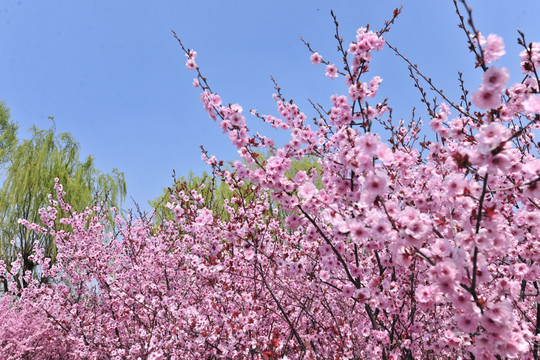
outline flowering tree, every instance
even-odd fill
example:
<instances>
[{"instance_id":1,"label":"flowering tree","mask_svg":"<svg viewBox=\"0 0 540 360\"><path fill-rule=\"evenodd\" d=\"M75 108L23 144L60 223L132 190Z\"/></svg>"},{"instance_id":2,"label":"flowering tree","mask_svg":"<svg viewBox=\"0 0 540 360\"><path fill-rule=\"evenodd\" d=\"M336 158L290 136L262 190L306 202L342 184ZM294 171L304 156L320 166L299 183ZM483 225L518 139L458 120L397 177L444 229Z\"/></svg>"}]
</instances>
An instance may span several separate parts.
<instances>
[{"instance_id":1,"label":"flowering tree","mask_svg":"<svg viewBox=\"0 0 540 360\"><path fill-rule=\"evenodd\" d=\"M57 183L57 198L42 212L43 226L22 221L31 230L54 234L58 251L57 263L51 267L38 248L33 257L51 283L42 285L26 273L27 288L2 297L0 311L9 325L1 328L0 341L5 357L171 359L195 358L438 359L539 358L538 344L540 328L539 281L540 163L534 137L540 118L539 76L540 43L528 43L520 33L522 82L510 85L508 71L493 64L505 53L503 40L496 35L482 36L473 23L470 9L455 3L468 44L483 72L482 85L470 95L463 85L461 101L453 102L383 37L400 12L399 8L379 32L361 28L347 47L335 19L337 45L344 64L339 67L327 61L306 41L313 65L324 65L326 77L344 79L348 93L331 97L330 109L313 103L317 115L313 123L292 101L286 100L277 84L275 98L279 115L250 114L290 134L290 141L280 148L270 138L249 132L241 105L225 105L196 65L197 53L180 43L188 58L185 66L197 74L194 85L202 90L201 99L211 119L216 120L243 157L227 172L214 156L202 156L232 192L222 205L228 216L217 216L206 207L200 192L178 185L167 204L175 216L156 227L148 221L117 218L117 231L106 234L107 211L98 207L57 220L57 207L70 214L61 185ZM411 75L430 116L431 141L419 141L421 121L394 123L386 103L370 104L383 80L376 76L366 78L374 54L386 45L410 64ZM290 164L307 156L318 158L318 165L288 177ZM445 100L441 103L429 100L421 82ZM390 136L385 140L372 131L379 127ZM72 231L55 231L57 223L71 226ZM17 259L6 278L21 267ZM261 151L271 155L262 160ZM277 215L286 212L286 220Z\"/></svg>"}]
</instances>

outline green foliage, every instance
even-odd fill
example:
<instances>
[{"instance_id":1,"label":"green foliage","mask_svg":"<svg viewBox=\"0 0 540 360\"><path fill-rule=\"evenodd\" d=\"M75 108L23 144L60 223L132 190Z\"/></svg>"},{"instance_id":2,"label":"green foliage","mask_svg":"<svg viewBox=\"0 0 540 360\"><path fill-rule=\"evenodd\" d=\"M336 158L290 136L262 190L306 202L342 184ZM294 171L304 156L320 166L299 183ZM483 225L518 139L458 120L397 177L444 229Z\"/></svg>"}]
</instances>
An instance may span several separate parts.
<instances>
[{"instance_id":1,"label":"green foliage","mask_svg":"<svg viewBox=\"0 0 540 360\"><path fill-rule=\"evenodd\" d=\"M54 179L58 178L66 193L65 200L70 203L75 211L81 211L95 203L108 200L114 205L119 205L123 202L126 192L126 186L123 174L114 168L112 174L105 174L95 169L93 158L90 156L83 160L79 159L79 145L69 133L55 134L55 126L47 130L39 130L35 126L30 129L31 139L16 142L6 149L3 144L0 150L5 151L5 171L3 184L0 190L0 257L6 264L9 270L11 262L16 259L18 254L22 254L23 270L35 270L30 257L36 240L45 251L45 255L55 261L55 247L51 236L30 231L16 221L20 218L26 219L30 222L41 223L39 209L50 205L47 196L54 193Z\"/></svg>"},{"instance_id":2,"label":"green foliage","mask_svg":"<svg viewBox=\"0 0 540 360\"><path fill-rule=\"evenodd\" d=\"M10 121L10 115L9 110L4 103L0 101L0 165L4 164L7 160L7 156L10 152L13 147L16 143L17 125Z\"/></svg>"},{"instance_id":3,"label":"green foliage","mask_svg":"<svg viewBox=\"0 0 540 360\"><path fill-rule=\"evenodd\" d=\"M173 186L164 189L163 193L153 201L149 201L149 203L155 211L157 221L172 220L174 216L171 210L166 207L166 203L170 200L170 195L177 195L181 190L185 193L195 190L203 197L205 206L212 211L214 215L223 220L228 220L229 215L223 208L225 200L233 207L238 206L238 201L230 201L235 197L238 199L243 199L245 203L249 203L250 198L257 195L252 190L252 184L242 182L242 186L236 186L237 190L234 192L229 189L229 185L224 182L219 178L206 172L199 176L190 171L189 175L174 180ZM306 157L301 160L296 160L291 163L291 168L285 173L289 179L293 179L299 171L305 171L309 176L314 170L320 175L320 166L317 162L317 158L313 157ZM318 176L315 181L316 188L322 189L323 185ZM285 214L281 211L275 216L285 219ZM268 154L261 154L261 160L264 161L268 158ZM279 204L271 204L279 208Z\"/></svg>"},{"instance_id":4,"label":"green foliage","mask_svg":"<svg viewBox=\"0 0 540 360\"><path fill-rule=\"evenodd\" d=\"M291 162L291 166L289 170L285 174L289 179L293 179L299 171L303 171L310 175L315 170L320 176L321 172L321 166L317 163L318 158L314 156L307 156L299 160L294 160ZM323 185L319 176L318 175L313 184L319 189L323 189Z\"/></svg>"},{"instance_id":5,"label":"green foliage","mask_svg":"<svg viewBox=\"0 0 540 360\"><path fill-rule=\"evenodd\" d=\"M214 212L212 213L221 218L226 219L228 214L223 210L224 199L230 199L232 195L232 191L230 190L228 185L223 182L218 178L205 172L201 176L195 175L191 170L188 175L175 180L172 186L164 189L162 194L149 203L155 211L156 217L159 222L173 219L173 213L166 207L166 203L169 201L172 194L176 195L181 191L188 193L194 190L198 192L203 197L205 206Z\"/></svg>"}]
</instances>

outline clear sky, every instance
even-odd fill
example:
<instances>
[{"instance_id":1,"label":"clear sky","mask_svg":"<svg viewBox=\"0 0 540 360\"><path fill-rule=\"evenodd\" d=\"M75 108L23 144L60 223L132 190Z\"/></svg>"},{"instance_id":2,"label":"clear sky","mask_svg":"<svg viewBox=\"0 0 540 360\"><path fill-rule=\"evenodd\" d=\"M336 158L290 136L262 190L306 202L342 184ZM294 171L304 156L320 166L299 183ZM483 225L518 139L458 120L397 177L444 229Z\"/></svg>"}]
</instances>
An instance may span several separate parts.
<instances>
[{"instance_id":1,"label":"clear sky","mask_svg":"<svg viewBox=\"0 0 540 360\"><path fill-rule=\"evenodd\" d=\"M332 7L340 22L342 35L347 43L353 40L356 29L367 24L377 31L395 8L404 3L403 13L386 38L451 95L458 94L457 71L463 70L468 87L473 91L480 82L481 71L473 69L474 58L468 53L451 0L356 1L282 0L264 1L242 0L229 1L139 0L1 0L0 5L0 97L11 109L12 118L20 125L19 137L28 137L27 129L34 124L40 128L50 128L49 116L54 116L58 132L71 132L80 144L83 156L94 155L97 169L108 171L116 167L125 173L129 195L147 210L146 201L156 197L170 184L173 168L179 176L192 171L199 174L207 167L200 159L200 145L204 145L210 153L224 160L235 159L237 154L217 125L208 118L199 101L200 91L190 86L194 75L185 68L185 57L171 34L171 29L176 31L187 46L198 51L198 65L225 102L239 103L245 108L276 115L269 75L274 75L286 96L295 100L311 118L312 112L307 105L307 97L327 105L330 94L347 92L343 81L324 78L324 67L310 65L308 52L299 39L301 35L327 59L332 59L339 65L330 12ZM476 24L483 34L495 33L505 38L508 53L495 65L509 68L513 82L520 79L516 28L522 29L530 41L540 41L540 0L471 0ZM385 48L373 61L371 75L380 75L383 79L378 100L388 97L397 117L409 117L412 106L418 105L418 94L413 87L405 64ZM247 122L254 129L270 135L275 134L254 118ZM125 208L133 207L132 200L127 200Z\"/></svg>"}]
</instances>

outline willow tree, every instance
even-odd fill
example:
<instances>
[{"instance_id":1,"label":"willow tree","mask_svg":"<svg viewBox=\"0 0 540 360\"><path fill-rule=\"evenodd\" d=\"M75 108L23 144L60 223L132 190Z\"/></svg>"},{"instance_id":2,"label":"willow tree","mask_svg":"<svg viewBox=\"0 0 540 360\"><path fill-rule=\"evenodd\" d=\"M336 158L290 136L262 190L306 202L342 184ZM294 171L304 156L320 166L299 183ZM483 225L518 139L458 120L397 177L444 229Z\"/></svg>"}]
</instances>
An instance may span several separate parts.
<instances>
[{"instance_id":1,"label":"willow tree","mask_svg":"<svg viewBox=\"0 0 540 360\"><path fill-rule=\"evenodd\" d=\"M55 246L51 236L30 231L18 223L18 218L26 219L31 222L40 223L39 208L50 206L48 195L54 193L54 179L58 178L66 193L66 201L70 203L75 211L80 211L93 204L108 201L118 207L124 199L126 192L126 187L123 173L115 169L109 174L98 171L94 165L94 159L90 156L82 160L79 156L79 146L70 133L56 134L54 126L47 130L39 130L35 126L30 129L31 133L30 139L20 141L6 154L7 160L4 166L3 186L0 190L0 255L10 272L10 265L21 253L22 271L35 271L31 256L36 241L44 251L44 255L55 261Z\"/></svg>"},{"instance_id":2,"label":"willow tree","mask_svg":"<svg viewBox=\"0 0 540 360\"><path fill-rule=\"evenodd\" d=\"M17 126L10 119L10 115L9 110L4 103L0 101L0 166L4 164L7 160L7 157L13 147L16 143L16 138Z\"/></svg>"}]
</instances>

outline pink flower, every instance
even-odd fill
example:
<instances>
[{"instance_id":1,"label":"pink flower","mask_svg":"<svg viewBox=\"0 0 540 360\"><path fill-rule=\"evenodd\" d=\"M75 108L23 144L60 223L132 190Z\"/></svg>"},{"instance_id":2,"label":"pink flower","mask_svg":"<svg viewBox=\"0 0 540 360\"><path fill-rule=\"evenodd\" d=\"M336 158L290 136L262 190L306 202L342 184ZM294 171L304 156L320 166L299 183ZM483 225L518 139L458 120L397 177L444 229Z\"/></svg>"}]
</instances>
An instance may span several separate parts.
<instances>
[{"instance_id":1,"label":"pink flower","mask_svg":"<svg viewBox=\"0 0 540 360\"><path fill-rule=\"evenodd\" d=\"M443 130L442 121L440 118L436 117L431 120L429 125L434 132L439 132L442 128Z\"/></svg>"},{"instance_id":2,"label":"pink flower","mask_svg":"<svg viewBox=\"0 0 540 360\"><path fill-rule=\"evenodd\" d=\"M326 67L326 71L325 75L330 78L333 79L334 79L338 76L337 69L335 65L327 65Z\"/></svg>"},{"instance_id":3,"label":"pink flower","mask_svg":"<svg viewBox=\"0 0 540 360\"><path fill-rule=\"evenodd\" d=\"M458 291L457 291L453 294L452 301L455 307L460 310L465 311L472 311L473 306L472 305L472 297L468 292L460 291L462 290Z\"/></svg>"},{"instance_id":4,"label":"pink flower","mask_svg":"<svg viewBox=\"0 0 540 360\"><path fill-rule=\"evenodd\" d=\"M319 272L319 276L320 280L324 282L329 280L330 278L330 273L327 271L325 270L323 270Z\"/></svg>"},{"instance_id":5,"label":"pink flower","mask_svg":"<svg viewBox=\"0 0 540 360\"><path fill-rule=\"evenodd\" d=\"M238 126L242 125L245 121L245 120L241 114L235 111L229 119L231 125L234 126Z\"/></svg>"},{"instance_id":6,"label":"pink flower","mask_svg":"<svg viewBox=\"0 0 540 360\"><path fill-rule=\"evenodd\" d=\"M466 183L466 182L463 176L458 174L452 174L447 177L444 182L444 188L448 195L450 196L454 196L462 193L465 187Z\"/></svg>"},{"instance_id":7,"label":"pink flower","mask_svg":"<svg viewBox=\"0 0 540 360\"><path fill-rule=\"evenodd\" d=\"M387 178L385 176L373 174L367 178L364 186L369 199L373 200L378 196L385 194L388 188L387 182Z\"/></svg>"},{"instance_id":8,"label":"pink flower","mask_svg":"<svg viewBox=\"0 0 540 360\"><path fill-rule=\"evenodd\" d=\"M487 38L486 44L483 50L486 63L491 63L492 61L496 61L506 53L505 46L504 42L502 38L494 34L489 34Z\"/></svg>"},{"instance_id":9,"label":"pink flower","mask_svg":"<svg viewBox=\"0 0 540 360\"><path fill-rule=\"evenodd\" d=\"M487 155L491 155L491 151L498 147L505 141L509 138L510 134L508 129L502 124L497 122L494 122L487 125L482 126L479 133L475 137L478 143L478 148L481 154Z\"/></svg>"},{"instance_id":10,"label":"pink flower","mask_svg":"<svg viewBox=\"0 0 540 360\"><path fill-rule=\"evenodd\" d=\"M307 182L299 187L298 190L298 195L304 199L306 200L310 200L316 193L317 192L317 188L315 186L312 182Z\"/></svg>"},{"instance_id":11,"label":"pink flower","mask_svg":"<svg viewBox=\"0 0 540 360\"><path fill-rule=\"evenodd\" d=\"M482 78L483 82L482 85L485 89L501 92L505 88L507 83L509 79L509 71L505 68L501 68L497 69L496 67L492 66L483 74Z\"/></svg>"},{"instance_id":12,"label":"pink flower","mask_svg":"<svg viewBox=\"0 0 540 360\"><path fill-rule=\"evenodd\" d=\"M535 94L537 95L531 95L523 104L524 107L526 112L533 113L540 113L540 94Z\"/></svg>"},{"instance_id":13,"label":"pink flower","mask_svg":"<svg viewBox=\"0 0 540 360\"><path fill-rule=\"evenodd\" d=\"M347 285L342 288L342 292L343 296L348 297L352 297L354 295L355 289L354 287L350 285Z\"/></svg>"},{"instance_id":14,"label":"pink flower","mask_svg":"<svg viewBox=\"0 0 540 360\"><path fill-rule=\"evenodd\" d=\"M415 296L416 300L421 303L429 303L434 301L435 299L435 295L433 291L432 286L425 285L421 285L416 289Z\"/></svg>"},{"instance_id":15,"label":"pink flower","mask_svg":"<svg viewBox=\"0 0 540 360\"><path fill-rule=\"evenodd\" d=\"M472 94L472 101L474 105L481 109L489 110L494 109L501 105L501 96L500 91L495 91L482 86Z\"/></svg>"},{"instance_id":16,"label":"pink flower","mask_svg":"<svg viewBox=\"0 0 540 360\"><path fill-rule=\"evenodd\" d=\"M451 294L454 292L455 286L455 282L451 277L447 276L442 276L437 279L437 280L439 288L443 293L447 294Z\"/></svg>"},{"instance_id":17,"label":"pink flower","mask_svg":"<svg viewBox=\"0 0 540 360\"><path fill-rule=\"evenodd\" d=\"M358 145L361 152L369 156L372 156L376 154L379 147L380 142L380 138L376 135L371 133L367 133L359 138L358 141Z\"/></svg>"},{"instance_id":18,"label":"pink flower","mask_svg":"<svg viewBox=\"0 0 540 360\"><path fill-rule=\"evenodd\" d=\"M315 65L317 65L321 63L322 61L322 56L319 55L317 51L310 56L311 63Z\"/></svg>"},{"instance_id":19,"label":"pink flower","mask_svg":"<svg viewBox=\"0 0 540 360\"><path fill-rule=\"evenodd\" d=\"M198 66L193 58L189 58L186 62L186 66L188 70L192 70L196 68Z\"/></svg>"},{"instance_id":20,"label":"pink flower","mask_svg":"<svg viewBox=\"0 0 540 360\"><path fill-rule=\"evenodd\" d=\"M475 333L477 329L478 325L478 321L474 315L472 314L464 314L460 315L456 315L455 320L456 318L456 323L459 330L463 331L465 333Z\"/></svg>"},{"instance_id":21,"label":"pink flower","mask_svg":"<svg viewBox=\"0 0 540 360\"><path fill-rule=\"evenodd\" d=\"M353 277L357 278L361 276L362 276L362 270L361 268L356 266L352 266L350 269L350 272Z\"/></svg>"},{"instance_id":22,"label":"pink flower","mask_svg":"<svg viewBox=\"0 0 540 360\"><path fill-rule=\"evenodd\" d=\"M319 250L321 255L326 256L326 255L330 255L332 253L332 249L330 245L328 244L324 244L320 246Z\"/></svg>"},{"instance_id":23,"label":"pink flower","mask_svg":"<svg viewBox=\"0 0 540 360\"><path fill-rule=\"evenodd\" d=\"M212 106L217 107L221 105L222 103L222 101L219 95L215 94L210 94L209 97L209 101Z\"/></svg>"},{"instance_id":24,"label":"pink flower","mask_svg":"<svg viewBox=\"0 0 540 360\"><path fill-rule=\"evenodd\" d=\"M301 223L301 219L298 215L293 213L286 218L286 226L292 229L296 229L300 224Z\"/></svg>"},{"instance_id":25,"label":"pink flower","mask_svg":"<svg viewBox=\"0 0 540 360\"><path fill-rule=\"evenodd\" d=\"M483 266L479 266L476 273L477 274L476 278L478 283L485 283L491 280L491 274L487 266L485 265L481 265Z\"/></svg>"},{"instance_id":26,"label":"pink flower","mask_svg":"<svg viewBox=\"0 0 540 360\"><path fill-rule=\"evenodd\" d=\"M519 279L523 279L527 273L529 269L529 267L527 264L523 263L520 263L515 265L513 271L515 276Z\"/></svg>"},{"instance_id":27,"label":"pink flower","mask_svg":"<svg viewBox=\"0 0 540 360\"><path fill-rule=\"evenodd\" d=\"M375 96L380 84L381 84L383 80L381 77L377 76L374 76L369 82L370 94L369 93L368 97L373 97Z\"/></svg>"},{"instance_id":28,"label":"pink flower","mask_svg":"<svg viewBox=\"0 0 540 360\"><path fill-rule=\"evenodd\" d=\"M351 239L356 243L361 243L363 240L368 238L370 234L369 233L362 223L358 222L353 222L349 224L348 225Z\"/></svg>"}]
</instances>

